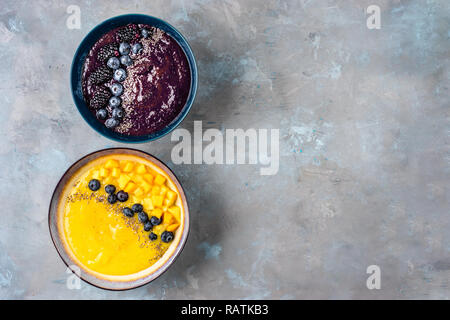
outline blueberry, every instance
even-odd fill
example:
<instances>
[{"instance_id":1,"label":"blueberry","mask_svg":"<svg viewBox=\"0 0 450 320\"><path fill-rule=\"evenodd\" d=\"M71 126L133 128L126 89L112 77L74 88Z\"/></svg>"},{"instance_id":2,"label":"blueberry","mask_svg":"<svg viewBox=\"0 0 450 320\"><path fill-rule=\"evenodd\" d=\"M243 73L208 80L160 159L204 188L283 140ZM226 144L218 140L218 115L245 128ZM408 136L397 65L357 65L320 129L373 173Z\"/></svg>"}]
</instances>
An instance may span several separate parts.
<instances>
[{"instance_id":1,"label":"blueberry","mask_svg":"<svg viewBox=\"0 0 450 320\"><path fill-rule=\"evenodd\" d=\"M128 207L124 207L122 211L124 215L128 217L132 217L134 216L134 212L129 208Z\"/></svg>"},{"instance_id":2,"label":"blueberry","mask_svg":"<svg viewBox=\"0 0 450 320\"><path fill-rule=\"evenodd\" d=\"M114 108L115 107L116 107L120 106L121 102L121 99L118 97L114 96L109 99L109 105Z\"/></svg>"},{"instance_id":3,"label":"blueberry","mask_svg":"<svg viewBox=\"0 0 450 320\"><path fill-rule=\"evenodd\" d=\"M153 225L155 226L160 224L161 223L161 219L157 218L156 216L152 216L150 220L152 224Z\"/></svg>"},{"instance_id":4,"label":"blueberry","mask_svg":"<svg viewBox=\"0 0 450 320\"><path fill-rule=\"evenodd\" d=\"M117 197L120 202L124 202L128 200L128 193L122 190L117 193Z\"/></svg>"},{"instance_id":5,"label":"blueberry","mask_svg":"<svg viewBox=\"0 0 450 320\"><path fill-rule=\"evenodd\" d=\"M123 55L120 57L120 61L123 65L127 66L130 66L133 62L131 58L127 55Z\"/></svg>"},{"instance_id":6,"label":"blueberry","mask_svg":"<svg viewBox=\"0 0 450 320\"><path fill-rule=\"evenodd\" d=\"M112 109L112 117L119 120L123 119L124 115L125 112L123 108L119 107Z\"/></svg>"},{"instance_id":7,"label":"blueberry","mask_svg":"<svg viewBox=\"0 0 450 320\"><path fill-rule=\"evenodd\" d=\"M138 43L135 43L132 47L132 49L131 49L134 54L138 54L142 52L143 48L142 44Z\"/></svg>"},{"instance_id":8,"label":"blueberry","mask_svg":"<svg viewBox=\"0 0 450 320\"><path fill-rule=\"evenodd\" d=\"M88 185L89 189L93 191L97 191L100 187L100 183L99 180L95 179L91 179L93 180L90 180Z\"/></svg>"},{"instance_id":9,"label":"blueberry","mask_svg":"<svg viewBox=\"0 0 450 320\"><path fill-rule=\"evenodd\" d=\"M113 83L110 88L111 93L115 96L120 96L123 92L123 86L119 83Z\"/></svg>"},{"instance_id":10,"label":"blueberry","mask_svg":"<svg viewBox=\"0 0 450 320\"><path fill-rule=\"evenodd\" d=\"M113 118L108 118L105 122L105 126L110 129L112 129L116 127L119 123L119 121L117 119Z\"/></svg>"},{"instance_id":11,"label":"blueberry","mask_svg":"<svg viewBox=\"0 0 450 320\"><path fill-rule=\"evenodd\" d=\"M144 231L150 231L153 227L153 225L149 222L151 221L148 221L144 223Z\"/></svg>"},{"instance_id":12,"label":"blueberry","mask_svg":"<svg viewBox=\"0 0 450 320\"><path fill-rule=\"evenodd\" d=\"M97 109L96 115L97 119L101 120L105 120L107 118L108 114L107 110L105 109L99 109L98 111Z\"/></svg>"},{"instance_id":13,"label":"blueberry","mask_svg":"<svg viewBox=\"0 0 450 320\"><path fill-rule=\"evenodd\" d=\"M117 202L117 198L116 194L110 194L107 199L110 204L113 204Z\"/></svg>"},{"instance_id":14,"label":"blueberry","mask_svg":"<svg viewBox=\"0 0 450 320\"><path fill-rule=\"evenodd\" d=\"M127 75L125 70L121 68L120 68L116 70L115 69L113 77L115 79L113 80L119 81L121 81L120 82L125 80Z\"/></svg>"},{"instance_id":15,"label":"blueberry","mask_svg":"<svg viewBox=\"0 0 450 320\"><path fill-rule=\"evenodd\" d=\"M110 185L106 185L105 188L106 193L111 194L113 194L115 192L116 188L114 185L108 184Z\"/></svg>"},{"instance_id":16,"label":"blueberry","mask_svg":"<svg viewBox=\"0 0 450 320\"><path fill-rule=\"evenodd\" d=\"M120 60L116 57L112 57L110 58L109 58L107 62L107 66L112 69L116 69L120 67Z\"/></svg>"},{"instance_id":17,"label":"blueberry","mask_svg":"<svg viewBox=\"0 0 450 320\"><path fill-rule=\"evenodd\" d=\"M138 218L140 222L144 223L148 221L148 217L147 213L146 213L142 211L138 213Z\"/></svg>"},{"instance_id":18,"label":"blueberry","mask_svg":"<svg viewBox=\"0 0 450 320\"><path fill-rule=\"evenodd\" d=\"M119 53L123 55L125 55L129 54L130 50L130 44L126 43L127 42L122 42L121 44L120 42L119 49Z\"/></svg>"},{"instance_id":19,"label":"blueberry","mask_svg":"<svg viewBox=\"0 0 450 320\"><path fill-rule=\"evenodd\" d=\"M157 235L155 233L151 232L149 235L149 239L152 240L152 241L157 239Z\"/></svg>"},{"instance_id":20,"label":"blueberry","mask_svg":"<svg viewBox=\"0 0 450 320\"><path fill-rule=\"evenodd\" d=\"M132 206L132 210L137 213L140 212L144 211L143 210L143 206L140 204L137 203Z\"/></svg>"},{"instance_id":21,"label":"blueberry","mask_svg":"<svg viewBox=\"0 0 450 320\"><path fill-rule=\"evenodd\" d=\"M148 38L149 34L149 31L146 29L142 29L141 32L142 37L144 38Z\"/></svg>"},{"instance_id":22,"label":"blueberry","mask_svg":"<svg viewBox=\"0 0 450 320\"><path fill-rule=\"evenodd\" d=\"M173 240L174 236L174 234L173 233L168 231L164 231L161 235L161 239L162 241L167 243Z\"/></svg>"}]
</instances>

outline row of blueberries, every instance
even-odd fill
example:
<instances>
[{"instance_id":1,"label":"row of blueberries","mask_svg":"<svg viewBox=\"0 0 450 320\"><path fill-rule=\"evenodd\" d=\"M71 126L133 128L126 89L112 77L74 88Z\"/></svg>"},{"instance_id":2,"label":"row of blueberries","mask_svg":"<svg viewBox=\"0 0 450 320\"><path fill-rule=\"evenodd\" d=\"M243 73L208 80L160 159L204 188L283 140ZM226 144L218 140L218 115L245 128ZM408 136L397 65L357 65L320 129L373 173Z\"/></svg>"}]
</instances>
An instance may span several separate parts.
<instances>
[{"instance_id":1,"label":"row of blueberries","mask_svg":"<svg viewBox=\"0 0 450 320\"><path fill-rule=\"evenodd\" d=\"M144 231L148 232L152 230L154 226L161 224L162 220L153 215L150 219L148 214L144 212L142 204L135 203L131 208L125 206L122 211L125 216L130 218L134 216L134 214L138 214L138 219L144 226ZM121 190L115 194L116 186L110 184L105 186L105 190L108 195L107 201L111 204L117 203L117 200L121 202L126 202L130 196L125 191ZM164 231L161 235L161 240L167 243L173 240L174 236L173 232L168 231ZM95 191L99 190L101 185L99 180L93 179L89 181L88 186L90 190ZM153 241L157 239L157 235L151 231L148 238Z\"/></svg>"},{"instance_id":2,"label":"row of blueberries","mask_svg":"<svg viewBox=\"0 0 450 320\"><path fill-rule=\"evenodd\" d=\"M111 85L110 90L113 96L109 100L109 106L112 108L111 117L107 119L108 115L108 111L104 108L97 110L96 115L99 120L105 120L105 126L110 129L114 128L119 125L125 114L124 108L120 107L122 101L120 98L124 90L123 85L119 82L123 82L127 78L127 73L125 69L121 68L121 65L127 67L133 64L133 60L129 57L130 51L134 54L138 54L142 52L143 48L142 44L138 42L133 44L132 46L127 42L121 42L119 45L117 56L113 56L108 59L106 63L107 67L113 70L113 78L116 82ZM141 29L141 36L146 39L149 35L149 31L145 29ZM120 55L120 58L116 57Z\"/></svg>"}]
</instances>

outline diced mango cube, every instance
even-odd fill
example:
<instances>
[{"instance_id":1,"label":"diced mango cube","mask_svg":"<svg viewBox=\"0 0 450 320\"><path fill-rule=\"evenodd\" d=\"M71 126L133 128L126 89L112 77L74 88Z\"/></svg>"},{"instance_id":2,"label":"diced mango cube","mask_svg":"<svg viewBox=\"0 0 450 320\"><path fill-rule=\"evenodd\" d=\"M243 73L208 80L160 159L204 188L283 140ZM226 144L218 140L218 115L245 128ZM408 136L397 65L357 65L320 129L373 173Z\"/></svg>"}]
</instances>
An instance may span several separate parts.
<instances>
[{"instance_id":1,"label":"diced mango cube","mask_svg":"<svg viewBox=\"0 0 450 320\"><path fill-rule=\"evenodd\" d=\"M131 172L133 169L134 165L131 161L127 161L124 167L123 166L123 171L129 173L127 172Z\"/></svg>"},{"instance_id":2,"label":"diced mango cube","mask_svg":"<svg viewBox=\"0 0 450 320\"><path fill-rule=\"evenodd\" d=\"M157 217L159 219L160 219L163 213L163 211L159 208L155 208L157 209L152 210L151 215Z\"/></svg>"},{"instance_id":3,"label":"diced mango cube","mask_svg":"<svg viewBox=\"0 0 450 320\"><path fill-rule=\"evenodd\" d=\"M113 184L114 180L114 178L110 176L106 177L103 181L103 182L105 185L109 184Z\"/></svg>"},{"instance_id":4,"label":"diced mango cube","mask_svg":"<svg viewBox=\"0 0 450 320\"><path fill-rule=\"evenodd\" d=\"M132 174L132 180L138 183L142 183L144 180L144 179L141 175L137 174Z\"/></svg>"},{"instance_id":5,"label":"diced mango cube","mask_svg":"<svg viewBox=\"0 0 450 320\"><path fill-rule=\"evenodd\" d=\"M131 182L129 182L124 189L125 192L130 193L134 191L137 187L137 185L135 183Z\"/></svg>"},{"instance_id":6,"label":"diced mango cube","mask_svg":"<svg viewBox=\"0 0 450 320\"><path fill-rule=\"evenodd\" d=\"M163 227L165 226L161 224L153 227L153 232L159 235L160 234L163 232L165 227Z\"/></svg>"},{"instance_id":7,"label":"diced mango cube","mask_svg":"<svg viewBox=\"0 0 450 320\"><path fill-rule=\"evenodd\" d=\"M164 197L166 194L168 190L168 188L166 186L162 185L161 188L160 195Z\"/></svg>"},{"instance_id":8,"label":"diced mango cube","mask_svg":"<svg viewBox=\"0 0 450 320\"><path fill-rule=\"evenodd\" d=\"M151 192L152 195L159 195L160 193L160 188L161 190L160 186L153 186Z\"/></svg>"},{"instance_id":9,"label":"diced mango cube","mask_svg":"<svg viewBox=\"0 0 450 320\"><path fill-rule=\"evenodd\" d=\"M136 171L138 174L142 174L141 175L146 173L147 172L146 168L144 164L140 164L136 169Z\"/></svg>"},{"instance_id":10,"label":"diced mango cube","mask_svg":"<svg viewBox=\"0 0 450 320\"><path fill-rule=\"evenodd\" d=\"M119 162L113 159L108 159L110 160L107 160L105 164L105 168L110 169L110 168L119 167Z\"/></svg>"},{"instance_id":11,"label":"diced mango cube","mask_svg":"<svg viewBox=\"0 0 450 320\"><path fill-rule=\"evenodd\" d=\"M155 179L155 184L161 185L165 183L166 179L165 177L159 174L158 174Z\"/></svg>"},{"instance_id":12,"label":"diced mango cube","mask_svg":"<svg viewBox=\"0 0 450 320\"><path fill-rule=\"evenodd\" d=\"M172 224L167 227L166 230L170 232L174 232L179 226L179 224L177 223L173 224Z\"/></svg>"},{"instance_id":13,"label":"diced mango cube","mask_svg":"<svg viewBox=\"0 0 450 320\"><path fill-rule=\"evenodd\" d=\"M124 189L127 184L131 179L128 175L124 174L121 174L118 180L118 182L120 189Z\"/></svg>"},{"instance_id":14,"label":"diced mango cube","mask_svg":"<svg viewBox=\"0 0 450 320\"><path fill-rule=\"evenodd\" d=\"M153 204L150 198L145 198L143 201L144 210L152 210L154 209Z\"/></svg>"},{"instance_id":15,"label":"diced mango cube","mask_svg":"<svg viewBox=\"0 0 450 320\"><path fill-rule=\"evenodd\" d=\"M109 174L109 170L103 167L101 168L100 169L100 176L103 177L107 177Z\"/></svg>"},{"instance_id":16,"label":"diced mango cube","mask_svg":"<svg viewBox=\"0 0 450 320\"><path fill-rule=\"evenodd\" d=\"M135 191L134 189L134 194L139 197L143 195L144 195L144 191L143 189L139 187L139 189L138 187Z\"/></svg>"},{"instance_id":17,"label":"diced mango cube","mask_svg":"<svg viewBox=\"0 0 450 320\"><path fill-rule=\"evenodd\" d=\"M154 206L158 207L162 207L163 201L163 197L158 195L152 195L151 199Z\"/></svg>"},{"instance_id":18,"label":"diced mango cube","mask_svg":"<svg viewBox=\"0 0 450 320\"><path fill-rule=\"evenodd\" d=\"M150 190L151 189L151 185L146 182L147 181L142 181L140 185L141 189L142 187L147 194Z\"/></svg>"},{"instance_id":19,"label":"diced mango cube","mask_svg":"<svg viewBox=\"0 0 450 320\"><path fill-rule=\"evenodd\" d=\"M118 167L114 167L111 172L111 175L116 178L118 178L119 177L121 172L119 168Z\"/></svg>"},{"instance_id":20,"label":"diced mango cube","mask_svg":"<svg viewBox=\"0 0 450 320\"><path fill-rule=\"evenodd\" d=\"M100 178L100 174L98 170L94 171L92 174L92 178L94 179L98 179Z\"/></svg>"},{"instance_id":21,"label":"diced mango cube","mask_svg":"<svg viewBox=\"0 0 450 320\"><path fill-rule=\"evenodd\" d=\"M169 225L173 223L171 222L174 222L174 218L172 214L169 212L165 212L163 216L163 222L165 225Z\"/></svg>"},{"instance_id":22,"label":"diced mango cube","mask_svg":"<svg viewBox=\"0 0 450 320\"><path fill-rule=\"evenodd\" d=\"M147 174L143 174L145 175L143 176L145 180L151 184L153 183L153 177L154 179L153 175L152 175L148 173Z\"/></svg>"},{"instance_id":23,"label":"diced mango cube","mask_svg":"<svg viewBox=\"0 0 450 320\"><path fill-rule=\"evenodd\" d=\"M177 193L171 190L168 190L167 193L166 198L167 202L167 206L170 206L176 201L177 197Z\"/></svg>"},{"instance_id":24,"label":"diced mango cube","mask_svg":"<svg viewBox=\"0 0 450 320\"><path fill-rule=\"evenodd\" d=\"M168 212L172 213L173 215L177 220L179 223L181 220L181 211L179 207L177 206L173 206L169 208L168 207Z\"/></svg>"}]
</instances>

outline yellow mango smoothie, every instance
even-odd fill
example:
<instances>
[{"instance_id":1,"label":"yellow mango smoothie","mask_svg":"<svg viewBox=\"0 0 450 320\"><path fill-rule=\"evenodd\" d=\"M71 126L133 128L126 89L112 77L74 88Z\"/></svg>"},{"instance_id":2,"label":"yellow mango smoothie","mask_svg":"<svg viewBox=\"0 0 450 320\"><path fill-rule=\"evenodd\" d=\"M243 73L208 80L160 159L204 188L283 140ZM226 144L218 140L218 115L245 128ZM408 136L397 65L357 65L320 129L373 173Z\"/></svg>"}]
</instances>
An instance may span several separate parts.
<instances>
[{"instance_id":1,"label":"yellow mango smoothie","mask_svg":"<svg viewBox=\"0 0 450 320\"><path fill-rule=\"evenodd\" d=\"M103 279L125 281L141 278L155 271L169 258L180 240L183 229L184 213L183 203L180 198L180 191L167 173L155 164L144 158L129 154L111 154L91 161L79 169L66 184L60 197L57 214L58 230L68 253L83 270Z\"/></svg>"}]
</instances>

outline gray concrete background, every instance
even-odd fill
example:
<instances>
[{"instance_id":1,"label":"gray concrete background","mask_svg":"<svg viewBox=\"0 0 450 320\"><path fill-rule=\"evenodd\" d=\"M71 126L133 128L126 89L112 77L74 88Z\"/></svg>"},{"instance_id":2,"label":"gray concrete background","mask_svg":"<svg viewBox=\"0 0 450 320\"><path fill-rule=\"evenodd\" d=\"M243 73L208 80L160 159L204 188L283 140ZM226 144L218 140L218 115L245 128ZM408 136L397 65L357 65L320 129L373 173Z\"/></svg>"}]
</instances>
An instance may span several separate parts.
<instances>
[{"instance_id":1,"label":"gray concrete background","mask_svg":"<svg viewBox=\"0 0 450 320\"><path fill-rule=\"evenodd\" d=\"M0 298L27 299L55 298L84 299L101 298L139 299L256 298L293 299L315 298L336 299L347 298L450 299L450 233L449 176L450 172L449 81L449 1L356 0L348 1L82 1L24 1L2 0L0 8L0 136L0 198L3 204L0 219ZM167 136L155 142L134 146L162 158L176 173L187 190L192 216L191 236L183 253L169 271L149 285L128 292L107 292L83 283L81 290L67 290L65 268L50 240L47 223L48 205L54 186L68 166L85 154L102 148L125 145L109 141L95 133L82 119L73 104L69 87L69 71L75 48L89 30L102 21L116 15L135 12L149 14L165 19L179 29L189 41L197 58L200 77L198 95L191 112L181 127L192 130L194 120L202 120L205 128L280 128L280 170L276 176L259 176L259 165L174 165L169 155L174 144ZM66 6L76 3L81 7L81 30L66 29ZM381 30L367 30L365 10L371 3L381 7ZM381 290L368 290L366 268L373 264L381 266Z\"/></svg>"}]
</instances>

